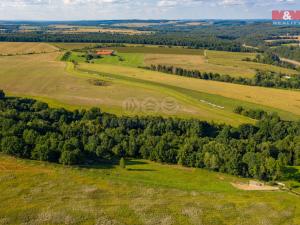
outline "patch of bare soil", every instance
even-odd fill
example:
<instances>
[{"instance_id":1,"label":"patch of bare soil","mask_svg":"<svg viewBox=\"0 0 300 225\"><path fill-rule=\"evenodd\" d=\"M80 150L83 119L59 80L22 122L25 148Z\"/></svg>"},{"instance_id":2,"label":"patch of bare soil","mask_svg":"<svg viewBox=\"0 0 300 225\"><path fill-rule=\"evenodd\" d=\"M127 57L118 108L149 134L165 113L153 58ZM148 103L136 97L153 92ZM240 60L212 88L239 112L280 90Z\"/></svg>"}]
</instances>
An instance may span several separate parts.
<instances>
[{"instance_id":1,"label":"patch of bare soil","mask_svg":"<svg viewBox=\"0 0 300 225\"><path fill-rule=\"evenodd\" d=\"M231 183L234 187L241 190L252 191L275 191L280 189L277 187L272 186L268 185L258 185L247 183Z\"/></svg>"}]
</instances>

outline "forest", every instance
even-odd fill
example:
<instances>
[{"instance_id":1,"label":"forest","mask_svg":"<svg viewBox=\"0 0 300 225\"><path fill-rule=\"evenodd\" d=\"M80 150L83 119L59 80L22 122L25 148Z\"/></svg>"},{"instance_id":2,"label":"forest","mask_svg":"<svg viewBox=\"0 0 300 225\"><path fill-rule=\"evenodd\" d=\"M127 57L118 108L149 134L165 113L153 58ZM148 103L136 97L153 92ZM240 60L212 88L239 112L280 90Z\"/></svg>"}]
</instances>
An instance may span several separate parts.
<instances>
[{"instance_id":1,"label":"forest","mask_svg":"<svg viewBox=\"0 0 300 225\"><path fill-rule=\"evenodd\" d=\"M122 157L147 159L164 163L179 164L189 167L195 167L247 177L252 177L265 180L276 180L280 178L285 167L300 165L300 121L284 121L275 114L264 113L255 125L251 124L244 124L237 127L221 124L210 123L194 119L167 118L148 116L120 117L103 112L98 108L92 108L88 110L82 110L68 111L62 108L51 108L45 103L30 99L11 97L6 97L4 92L0 90L0 126L1 152L18 157L58 163L66 165L73 165L99 163L103 161L111 161ZM237 113L246 110L240 108Z\"/></svg>"},{"instance_id":2,"label":"forest","mask_svg":"<svg viewBox=\"0 0 300 225\"><path fill-rule=\"evenodd\" d=\"M0 33L0 41L17 42L53 42L94 43L117 43L140 44L160 45L179 46L184 46L197 49L201 48L205 48L211 50L217 50L238 52L243 51L253 51L253 50L245 48L239 43L228 40L223 40L214 36L205 36L201 37L193 36L187 36L183 33L152 34L138 35L113 34L107 33L83 33L73 34L53 33L45 34L37 32L31 32L29 33Z\"/></svg>"},{"instance_id":3,"label":"forest","mask_svg":"<svg viewBox=\"0 0 300 225\"><path fill-rule=\"evenodd\" d=\"M299 69L295 65L282 61L278 55L272 52L272 50L269 50L262 54L257 54L255 58L254 59L246 58L242 60L244 61L248 61L253 62L266 64L278 66L285 68L294 69L292 70L296 70ZM288 58L293 58L293 56L292 56Z\"/></svg>"},{"instance_id":4,"label":"forest","mask_svg":"<svg viewBox=\"0 0 300 225\"><path fill-rule=\"evenodd\" d=\"M273 52L283 57L294 60L300 61L300 50L299 46L282 46L280 47L279 47L271 49Z\"/></svg>"}]
</instances>

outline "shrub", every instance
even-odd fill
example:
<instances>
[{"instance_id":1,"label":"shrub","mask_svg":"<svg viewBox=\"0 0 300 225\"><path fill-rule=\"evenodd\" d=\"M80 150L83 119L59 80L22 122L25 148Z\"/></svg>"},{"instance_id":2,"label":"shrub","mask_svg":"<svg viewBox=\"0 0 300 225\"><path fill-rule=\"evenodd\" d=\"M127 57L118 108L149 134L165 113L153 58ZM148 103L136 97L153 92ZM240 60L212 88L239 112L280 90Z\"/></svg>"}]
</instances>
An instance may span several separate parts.
<instances>
[{"instance_id":1,"label":"shrub","mask_svg":"<svg viewBox=\"0 0 300 225\"><path fill-rule=\"evenodd\" d=\"M3 90L0 90L0 99L4 99L5 98L5 94Z\"/></svg>"},{"instance_id":2,"label":"shrub","mask_svg":"<svg viewBox=\"0 0 300 225\"><path fill-rule=\"evenodd\" d=\"M122 169L125 169L126 167L125 159L123 157L120 159L120 163L119 164Z\"/></svg>"}]
</instances>

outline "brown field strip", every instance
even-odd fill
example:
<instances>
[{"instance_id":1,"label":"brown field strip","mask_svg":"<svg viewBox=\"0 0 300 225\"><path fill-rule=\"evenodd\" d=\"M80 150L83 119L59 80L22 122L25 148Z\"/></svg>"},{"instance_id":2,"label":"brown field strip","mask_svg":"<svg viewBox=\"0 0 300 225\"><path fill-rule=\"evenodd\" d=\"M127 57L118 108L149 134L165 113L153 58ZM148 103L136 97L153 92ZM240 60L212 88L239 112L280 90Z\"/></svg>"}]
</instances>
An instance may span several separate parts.
<instances>
[{"instance_id":1,"label":"brown field strip","mask_svg":"<svg viewBox=\"0 0 300 225\"><path fill-rule=\"evenodd\" d=\"M13 54L11 55L20 54L39 53L52 52L59 51L57 50L59 49L52 45L44 43L39 43L35 42L31 43L30 42L26 43L22 42L0 42L0 55L4 55Z\"/></svg>"}]
</instances>

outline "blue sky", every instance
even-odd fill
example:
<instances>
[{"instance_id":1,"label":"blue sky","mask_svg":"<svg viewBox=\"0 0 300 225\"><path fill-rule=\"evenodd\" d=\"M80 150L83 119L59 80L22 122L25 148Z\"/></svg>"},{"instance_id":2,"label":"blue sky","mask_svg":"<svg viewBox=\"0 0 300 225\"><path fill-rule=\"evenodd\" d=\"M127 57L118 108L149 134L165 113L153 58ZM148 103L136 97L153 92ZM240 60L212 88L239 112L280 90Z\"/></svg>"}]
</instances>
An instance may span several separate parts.
<instances>
[{"instance_id":1,"label":"blue sky","mask_svg":"<svg viewBox=\"0 0 300 225\"><path fill-rule=\"evenodd\" d=\"M0 0L0 20L93 20L116 19L253 19L257 18L262 19L271 18L271 11L274 9L287 9L300 10L300 0Z\"/></svg>"}]
</instances>

